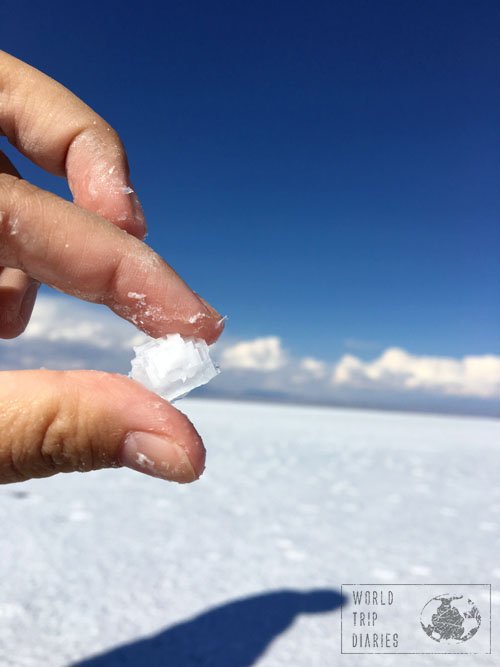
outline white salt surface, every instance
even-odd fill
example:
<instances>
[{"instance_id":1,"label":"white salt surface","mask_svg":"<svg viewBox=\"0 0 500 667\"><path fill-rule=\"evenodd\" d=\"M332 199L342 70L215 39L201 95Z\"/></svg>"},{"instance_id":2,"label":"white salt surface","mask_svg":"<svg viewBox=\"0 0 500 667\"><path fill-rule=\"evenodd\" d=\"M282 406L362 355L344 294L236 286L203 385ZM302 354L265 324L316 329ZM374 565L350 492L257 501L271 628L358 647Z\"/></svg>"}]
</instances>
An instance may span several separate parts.
<instances>
[{"instance_id":1,"label":"white salt surface","mask_svg":"<svg viewBox=\"0 0 500 667\"><path fill-rule=\"evenodd\" d=\"M204 340L191 337L184 337L179 334L170 334L162 338L152 339L139 346L134 347L135 357L132 361L132 368L129 376L165 399L171 401L185 396L192 390L207 383L220 372L218 368L211 360L208 346Z\"/></svg>"},{"instance_id":2,"label":"white salt surface","mask_svg":"<svg viewBox=\"0 0 500 667\"><path fill-rule=\"evenodd\" d=\"M253 667L436 667L458 665L481 667L498 666L500 615L500 422L493 420L399 414L187 399L182 407L203 435L208 452L206 472L198 482L185 486L168 483L124 469L67 475L0 487L0 666L5 667L59 667L82 664L91 667ZM491 583L493 587L493 655L466 656L440 655L340 655L340 609L313 614L299 593L320 587L339 591L342 583L362 583ZM412 610L402 610L409 623L419 622ZM483 599L474 601L488 614Z\"/></svg>"}]
</instances>

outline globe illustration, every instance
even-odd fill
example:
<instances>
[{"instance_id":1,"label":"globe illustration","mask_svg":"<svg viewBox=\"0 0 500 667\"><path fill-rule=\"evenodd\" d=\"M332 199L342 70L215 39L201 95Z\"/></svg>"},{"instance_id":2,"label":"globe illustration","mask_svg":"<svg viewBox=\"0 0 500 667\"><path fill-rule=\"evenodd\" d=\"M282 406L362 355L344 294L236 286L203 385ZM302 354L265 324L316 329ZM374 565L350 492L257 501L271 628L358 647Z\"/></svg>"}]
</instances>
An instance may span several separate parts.
<instances>
[{"instance_id":1,"label":"globe illustration","mask_svg":"<svg viewBox=\"0 0 500 667\"><path fill-rule=\"evenodd\" d=\"M457 644L471 639L477 632L481 623L481 617L478 609L472 600L461 595L455 595L443 594L430 599L423 608L421 613L420 622L423 630L430 638L438 642Z\"/></svg>"}]
</instances>

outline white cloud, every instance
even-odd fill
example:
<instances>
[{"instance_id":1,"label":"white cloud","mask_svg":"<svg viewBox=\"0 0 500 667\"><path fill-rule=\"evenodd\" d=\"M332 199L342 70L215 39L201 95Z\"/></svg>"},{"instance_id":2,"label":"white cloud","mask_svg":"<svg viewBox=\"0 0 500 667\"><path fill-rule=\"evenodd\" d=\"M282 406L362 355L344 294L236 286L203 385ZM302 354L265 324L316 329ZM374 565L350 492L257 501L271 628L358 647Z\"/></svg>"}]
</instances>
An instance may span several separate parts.
<instances>
[{"instance_id":1,"label":"white cloud","mask_svg":"<svg viewBox=\"0 0 500 667\"><path fill-rule=\"evenodd\" d=\"M120 347L127 348L144 341L145 336L139 332L130 324L118 318L102 306L91 304L86 304L67 297L53 297L39 296L29 324L23 335L23 339L40 340L90 344L96 348L105 349Z\"/></svg>"},{"instance_id":2,"label":"white cloud","mask_svg":"<svg viewBox=\"0 0 500 667\"><path fill-rule=\"evenodd\" d=\"M326 375L327 369L327 364L324 362L312 357L305 357L300 360L299 366L301 370L309 374L315 378L322 378Z\"/></svg>"},{"instance_id":3,"label":"white cloud","mask_svg":"<svg viewBox=\"0 0 500 667\"><path fill-rule=\"evenodd\" d=\"M271 336L238 343L223 350L220 363L224 368L241 369L265 372L275 371L283 367L287 362L287 356L282 347L280 338Z\"/></svg>"},{"instance_id":4,"label":"white cloud","mask_svg":"<svg viewBox=\"0 0 500 667\"><path fill-rule=\"evenodd\" d=\"M435 392L451 396L472 396L482 398L491 398L500 397L500 357L492 355L468 356L458 359L446 357L416 356L398 348L389 348L373 361L365 362L351 355L345 355L335 367L332 377L332 385L348 385L354 387L376 387L406 390L418 390Z\"/></svg>"},{"instance_id":5,"label":"white cloud","mask_svg":"<svg viewBox=\"0 0 500 667\"><path fill-rule=\"evenodd\" d=\"M127 373L130 367L130 360L133 355L132 347L143 341L147 338L132 325L116 316L103 306L85 303L69 297L61 296L52 297L41 294L38 297L31 320L24 334L16 339L0 342L0 368L37 368L41 367L57 369L90 368Z\"/></svg>"}]
</instances>

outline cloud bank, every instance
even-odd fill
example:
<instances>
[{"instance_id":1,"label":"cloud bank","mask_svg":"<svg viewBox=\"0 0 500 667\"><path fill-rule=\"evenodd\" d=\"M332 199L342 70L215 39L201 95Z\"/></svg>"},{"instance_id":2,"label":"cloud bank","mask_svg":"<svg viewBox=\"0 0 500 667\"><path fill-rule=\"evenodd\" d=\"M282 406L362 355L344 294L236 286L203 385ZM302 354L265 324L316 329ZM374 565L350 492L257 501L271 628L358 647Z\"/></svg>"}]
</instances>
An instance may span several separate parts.
<instances>
[{"instance_id":1,"label":"cloud bank","mask_svg":"<svg viewBox=\"0 0 500 667\"><path fill-rule=\"evenodd\" d=\"M442 357L416 356L398 348L389 348L373 361L365 363L355 356L345 355L334 368L331 380L334 385L347 385L355 387L381 387L398 389L402 391L419 390L442 393L451 396L467 396L483 398L500 398L500 357L492 355L468 356L458 359Z\"/></svg>"},{"instance_id":2,"label":"cloud bank","mask_svg":"<svg viewBox=\"0 0 500 667\"><path fill-rule=\"evenodd\" d=\"M214 354L224 373L200 393L243 398L271 398L368 407L455 412L500 416L500 356L486 355L457 358L415 355L397 347L391 347L372 360L365 361L352 354L346 354L333 364L310 356L298 358L287 352L280 337L270 336L243 341L230 341L228 334L214 347ZM65 297L40 295L30 325L22 337L0 343L0 368L90 368L127 374L133 354L132 347L147 339L135 327L119 319L103 307L84 303Z\"/></svg>"}]
</instances>

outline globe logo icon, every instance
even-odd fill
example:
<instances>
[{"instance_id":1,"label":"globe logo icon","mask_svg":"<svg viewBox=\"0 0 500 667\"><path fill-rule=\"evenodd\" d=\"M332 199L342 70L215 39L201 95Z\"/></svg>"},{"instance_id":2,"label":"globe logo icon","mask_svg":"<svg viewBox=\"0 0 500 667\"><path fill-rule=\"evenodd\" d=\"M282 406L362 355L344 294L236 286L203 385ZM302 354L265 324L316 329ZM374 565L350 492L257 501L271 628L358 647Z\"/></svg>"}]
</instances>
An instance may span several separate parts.
<instances>
[{"instance_id":1,"label":"globe logo icon","mask_svg":"<svg viewBox=\"0 0 500 667\"><path fill-rule=\"evenodd\" d=\"M421 612L420 621L423 630L433 641L451 644L458 644L469 640L476 634L481 624L481 617L478 609L470 598L464 599L463 595L454 595L444 594L432 598L426 603Z\"/></svg>"}]
</instances>

